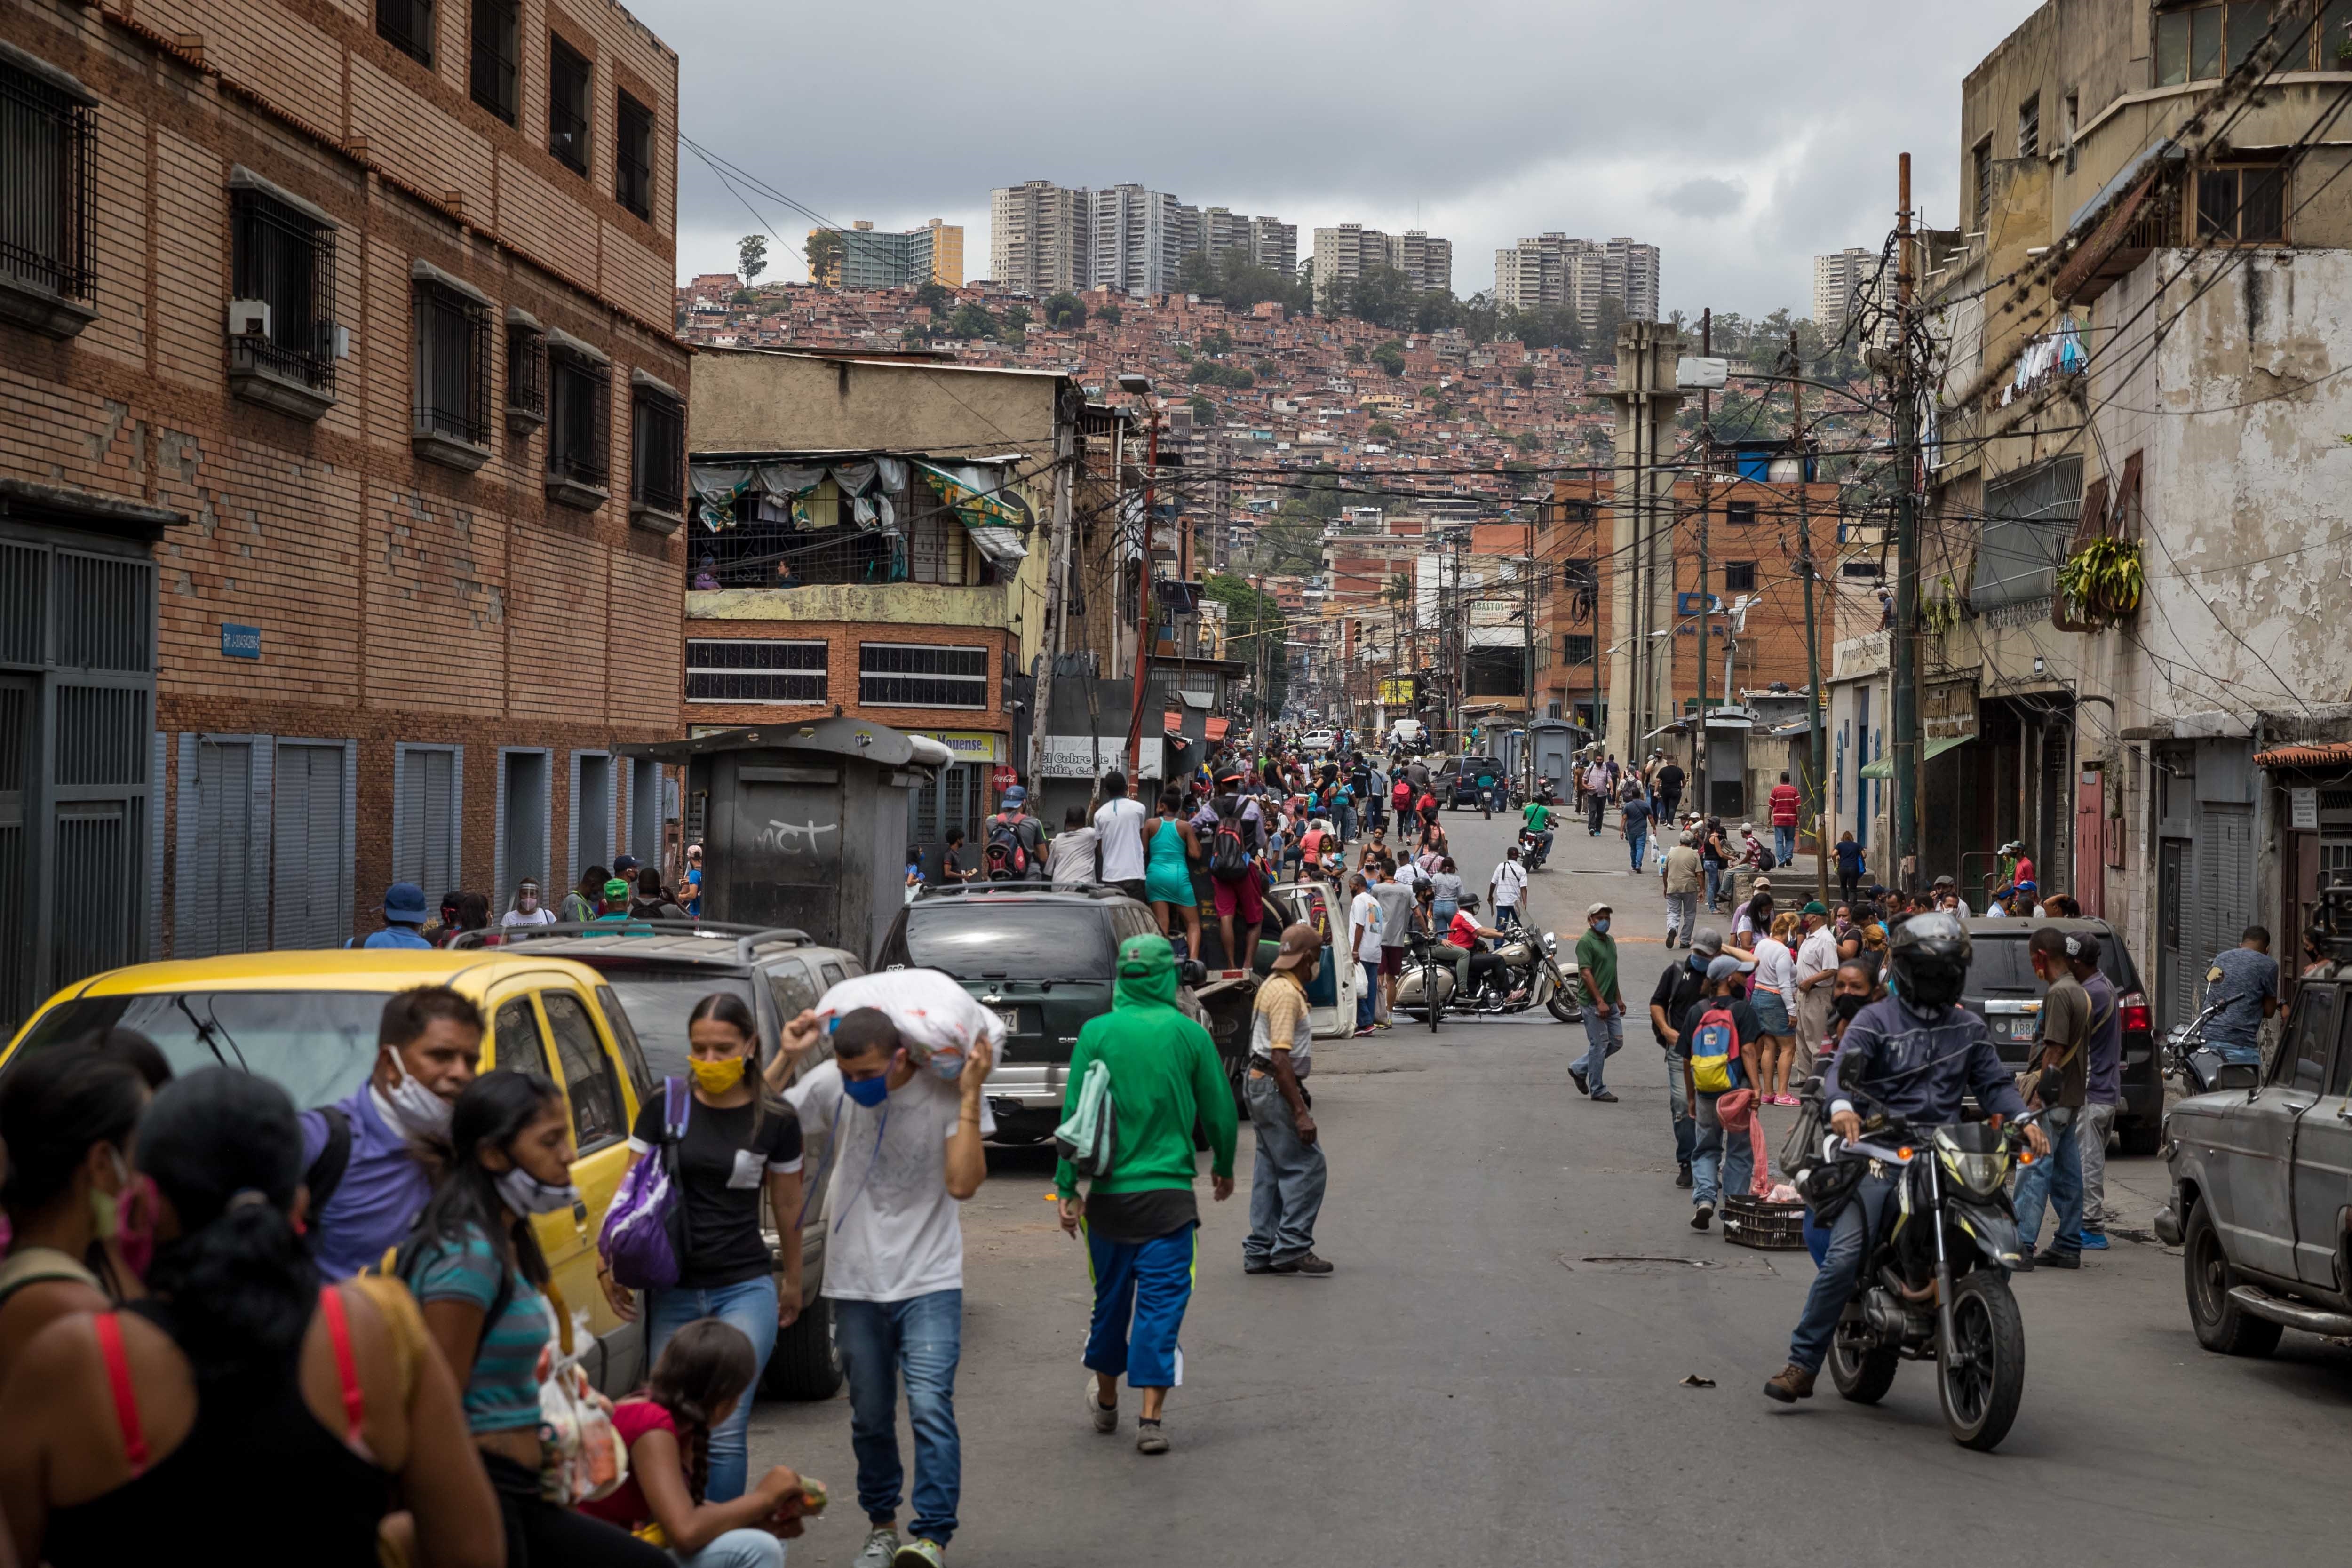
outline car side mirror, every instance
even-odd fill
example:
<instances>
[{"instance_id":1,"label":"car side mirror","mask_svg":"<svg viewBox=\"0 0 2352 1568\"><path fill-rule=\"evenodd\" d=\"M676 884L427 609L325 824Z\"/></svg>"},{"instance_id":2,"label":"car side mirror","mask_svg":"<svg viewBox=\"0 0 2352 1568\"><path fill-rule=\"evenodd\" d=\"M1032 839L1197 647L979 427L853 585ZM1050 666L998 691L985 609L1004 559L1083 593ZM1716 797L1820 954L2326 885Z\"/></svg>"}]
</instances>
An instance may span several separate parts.
<instances>
[{"instance_id":1,"label":"car side mirror","mask_svg":"<svg viewBox=\"0 0 2352 1568\"><path fill-rule=\"evenodd\" d=\"M2251 1094L2258 1090L2260 1083L2260 1069L2252 1064L2231 1062L2217 1066L2212 1078L2212 1088L2218 1091L2246 1090Z\"/></svg>"}]
</instances>

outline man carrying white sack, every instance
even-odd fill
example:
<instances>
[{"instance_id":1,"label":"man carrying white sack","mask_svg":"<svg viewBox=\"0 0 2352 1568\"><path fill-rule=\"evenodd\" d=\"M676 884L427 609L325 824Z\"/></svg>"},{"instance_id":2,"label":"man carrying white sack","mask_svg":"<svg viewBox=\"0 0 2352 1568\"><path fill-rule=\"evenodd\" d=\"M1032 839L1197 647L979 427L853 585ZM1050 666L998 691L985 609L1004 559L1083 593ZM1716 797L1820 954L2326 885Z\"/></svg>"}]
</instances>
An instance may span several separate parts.
<instances>
[{"instance_id":1,"label":"man carrying white sack","mask_svg":"<svg viewBox=\"0 0 2352 1568\"><path fill-rule=\"evenodd\" d=\"M963 1248L958 1206L986 1179L983 1140L995 1130L981 1089L1003 1038L1003 1022L943 973L902 971L845 980L787 1026L771 1082L789 1078L793 1060L830 1035L835 1056L782 1091L810 1134L827 1137L830 1176L824 1213L829 1237L824 1289L850 1386L858 1497L870 1526L855 1568L939 1568L958 1522L961 1455L952 1393L961 1350ZM897 1385L903 1380L914 1442L913 1518L902 1542L896 1515L906 1489L897 1430Z\"/></svg>"}]
</instances>

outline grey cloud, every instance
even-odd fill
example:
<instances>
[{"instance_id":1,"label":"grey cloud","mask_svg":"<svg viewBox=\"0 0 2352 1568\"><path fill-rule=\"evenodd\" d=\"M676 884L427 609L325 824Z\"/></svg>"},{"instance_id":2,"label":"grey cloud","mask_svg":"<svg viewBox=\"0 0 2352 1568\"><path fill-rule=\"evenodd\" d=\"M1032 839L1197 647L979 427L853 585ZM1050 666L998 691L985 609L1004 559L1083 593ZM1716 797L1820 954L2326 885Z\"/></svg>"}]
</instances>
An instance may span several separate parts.
<instances>
[{"instance_id":1,"label":"grey cloud","mask_svg":"<svg viewBox=\"0 0 2352 1568\"><path fill-rule=\"evenodd\" d=\"M1743 182L1699 176L1661 193L1656 199L1659 205L1684 217L1705 220L1721 217L1738 211L1745 203L1747 189Z\"/></svg>"}]
</instances>

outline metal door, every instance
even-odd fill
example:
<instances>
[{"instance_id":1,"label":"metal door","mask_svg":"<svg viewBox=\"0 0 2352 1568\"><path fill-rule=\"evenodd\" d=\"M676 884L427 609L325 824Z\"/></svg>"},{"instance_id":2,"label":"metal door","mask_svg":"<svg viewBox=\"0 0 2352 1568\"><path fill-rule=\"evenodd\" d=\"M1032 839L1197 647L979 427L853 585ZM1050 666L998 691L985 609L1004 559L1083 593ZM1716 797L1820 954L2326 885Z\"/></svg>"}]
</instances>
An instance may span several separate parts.
<instances>
[{"instance_id":1,"label":"metal door","mask_svg":"<svg viewBox=\"0 0 2352 1568\"><path fill-rule=\"evenodd\" d=\"M2104 918L2105 818L2104 772L2096 768L2077 769L2077 791L2074 850L2074 892L2083 917Z\"/></svg>"},{"instance_id":2,"label":"metal door","mask_svg":"<svg viewBox=\"0 0 2352 1568\"><path fill-rule=\"evenodd\" d=\"M2352 1040L2342 1037L2352 1024L2349 1016L2338 1019L2334 1061L2315 1063L2325 1074L2325 1092L2300 1121L2296 1135L2293 1183L2298 1278L2322 1289L2343 1290L2352 1286L2343 1276L2347 1215L2352 1215ZM2340 987L2316 984L2305 986L2304 996L2315 999L2323 993L2335 1000L2338 1013L2345 1013Z\"/></svg>"},{"instance_id":3,"label":"metal door","mask_svg":"<svg viewBox=\"0 0 2352 1568\"><path fill-rule=\"evenodd\" d=\"M461 885L461 748L401 746L395 763L393 878L418 884L431 900ZM491 889L491 907L494 914L503 910L513 889Z\"/></svg>"},{"instance_id":4,"label":"metal door","mask_svg":"<svg viewBox=\"0 0 2352 1568\"><path fill-rule=\"evenodd\" d=\"M734 795L713 811L712 837L723 842L707 853L728 870L723 883L706 883L706 906L715 918L761 925L799 927L824 937L841 925L840 889L846 875L842 770L834 765L737 766Z\"/></svg>"},{"instance_id":5,"label":"metal door","mask_svg":"<svg viewBox=\"0 0 2352 1568\"><path fill-rule=\"evenodd\" d=\"M28 1012L37 1000L31 994L32 923L13 919L9 912L21 910L26 893L31 840L27 814L30 804L27 775L33 754L33 726L37 709L39 681L37 677L0 675L0 1028Z\"/></svg>"},{"instance_id":6,"label":"metal door","mask_svg":"<svg viewBox=\"0 0 2352 1568\"><path fill-rule=\"evenodd\" d=\"M271 945L278 949L339 946L352 935L352 861L346 748L343 743L280 742L276 749L272 814Z\"/></svg>"},{"instance_id":7,"label":"metal door","mask_svg":"<svg viewBox=\"0 0 2352 1568\"><path fill-rule=\"evenodd\" d=\"M268 946L270 749L268 740L190 736L182 739L174 957L198 957L260 950Z\"/></svg>"},{"instance_id":8,"label":"metal door","mask_svg":"<svg viewBox=\"0 0 2352 1568\"><path fill-rule=\"evenodd\" d=\"M2202 972L2199 961L2189 950L2192 923L2182 909L2189 847L2187 840L2168 838L2159 841L2157 919L2158 1028L2168 1031L2194 1016L2197 978Z\"/></svg>"},{"instance_id":9,"label":"metal door","mask_svg":"<svg viewBox=\"0 0 2352 1568\"><path fill-rule=\"evenodd\" d=\"M2251 808L2242 805L2200 803L2193 842L2194 885L2189 891L2189 909L2195 919L2192 947L2188 952L2196 973L2201 974L2215 954L2240 944L2241 934L2253 918L2253 848Z\"/></svg>"},{"instance_id":10,"label":"metal door","mask_svg":"<svg viewBox=\"0 0 2352 1568\"><path fill-rule=\"evenodd\" d=\"M574 752L573 762L576 771L572 805L572 835L574 846L569 865L575 868L594 864L610 867L614 858L614 763L609 753ZM642 855L640 858L651 861L655 857Z\"/></svg>"},{"instance_id":11,"label":"metal door","mask_svg":"<svg viewBox=\"0 0 2352 1568\"><path fill-rule=\"evenodd\" d=\"M2319 1099L2338 1030L2337 987L2312 986L2300 997L2266 1083L2248 1103L2226 1112L2223 1141L2217 1144L2215 1163L2222 1173L2222 1190L2214 1207L2233 1261L2287 1279L2298 1277L2290 1180L2298 1122Z\"/></svg>"}]
</instances>

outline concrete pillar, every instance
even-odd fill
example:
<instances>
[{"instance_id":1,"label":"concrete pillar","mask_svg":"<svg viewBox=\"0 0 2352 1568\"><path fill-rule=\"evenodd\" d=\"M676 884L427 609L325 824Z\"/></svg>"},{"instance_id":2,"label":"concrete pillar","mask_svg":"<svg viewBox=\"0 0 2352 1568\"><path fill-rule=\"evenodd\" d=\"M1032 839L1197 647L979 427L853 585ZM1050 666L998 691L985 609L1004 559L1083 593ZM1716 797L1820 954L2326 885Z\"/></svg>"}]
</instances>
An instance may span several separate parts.
<instances>
[{"instance_id":1,"label":"concrete pillar","mask_svg":"<svg viewBox=\"0 0 2352 1568\"><path fill-rule=\"evenodd\" d=\"M1611 552L1602 568L1609 584L1612 644L1606 657L1608 750L1628 763L1643 752L1643 736L1674 718L1672 675L1675 646L1674 484L1680 471L1674 422L1682 400L1675 374L1682 340L1664 323L1633 321L1618 328L1616 388L1608 395L1616 407L1615 470Z\"/></svg>"}]
</instances>

